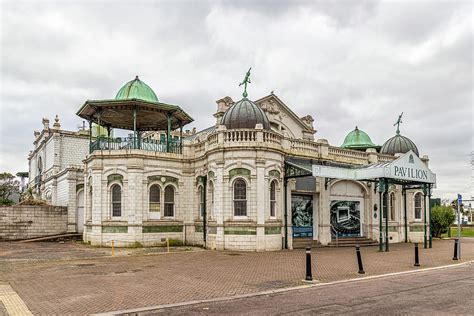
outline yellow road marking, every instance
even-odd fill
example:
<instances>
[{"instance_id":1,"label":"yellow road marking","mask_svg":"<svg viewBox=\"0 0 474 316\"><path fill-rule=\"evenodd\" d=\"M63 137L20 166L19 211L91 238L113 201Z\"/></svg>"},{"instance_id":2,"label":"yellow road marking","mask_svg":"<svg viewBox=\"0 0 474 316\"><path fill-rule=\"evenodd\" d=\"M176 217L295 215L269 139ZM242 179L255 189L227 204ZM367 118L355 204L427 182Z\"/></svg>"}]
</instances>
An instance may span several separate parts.
<instances>
[{"instance_id":1,"label":"yellow road marking","mask_svg":"<svg viewBox=\"0 0 474 316\"><path fill-rule=\"evenodd\" d=\"M9 284L0 284L0 302L2 302L9 316L24 315L33 315L18 294L13 290Z\"/></svg>"}]
</instances>

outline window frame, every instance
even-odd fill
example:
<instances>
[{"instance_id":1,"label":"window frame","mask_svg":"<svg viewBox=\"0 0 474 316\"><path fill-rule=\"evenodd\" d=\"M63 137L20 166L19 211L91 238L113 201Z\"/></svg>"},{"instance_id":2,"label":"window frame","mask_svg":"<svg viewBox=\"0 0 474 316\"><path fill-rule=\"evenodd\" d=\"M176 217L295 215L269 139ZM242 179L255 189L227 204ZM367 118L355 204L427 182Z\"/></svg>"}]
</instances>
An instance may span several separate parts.
<instances>
[{"instance_id":1,"label":"window frame","mask_svg":"<svg viewBox=\"0 0 474 316\"><path fill-rule=\"evenodd\" d=\"M390 192L389 195L389 213L390 215L389 220L393 221L397 220L395 219L396 217L395 207L396 201L395 194L394 192ZM393 197L393 201L392 199Z\"/></svg>"},{"instance_id":2,"label":"window frame","mask_svg":"<svg viewBox=\"0 0 474 316\"><path fill-rule=\"evenodd\" d=\"M198 185L198 217L202 220L204 217L203 210L204 212L204 205L205 199L204 194L205 194L203 185Z\"/></svg>"},{"instance_id":3,"label":"window frame","mask_svg":"<svg viewBox=\"0 0 474 316\"><path fill-rule=\"evenodd\" d=\"M123 214L123 188L121 184L116 182L111 184L109 188L110 196L110 215L112 219L121 219ZM120 189L120 201L114 201L114 188L117 187ZM114 203L119 203L120 207L120 215L114 215Z\"/></svg>"},{"instance_id":4,"label":"window frame","mask_svg":"<svg viewBox=\"0 0 474 316\"><path fill-rule=\"evenodd\" d=\"M243 178L240 177L235 179L232 183L232 204L233 218L238 219L244 219L248 218L248 190L247 188L249 187L247 181ZM244 184L245 192L245 198L243 199L236 199L235 194L236 196L236 184L240 182ZM244 202L245 208L245 215L236 215L236 202L240 202L240 203Z\"/></svg>"},{"instance_id":5,"label":"window frame","mask_svg":"<svg viewBox=\"0 0 474 316\"><path fill-rule=\"evenodd\" d=\"M419 192L415 192L413 196L413 215L414 221L422 221L423 219L423 214L424 200L423 193L418 191ZM417 207L416 205L417 201L417 197L419 194L420 200L420 206ZM416 216L417 212L417 209L419 209L419 212L420 216L418 217Z\"/></svg>"},{"instance_id":6,"label":"window frame","mask_svg":"<svg viewBox=\"0 0 474 316\"><path fill-rule=\"evenodd\" d=\"M165 186L164 191L164 196L163 200L164 202L163 217L166 218L175 218L176 214L176 187L173 185L169 184ZM173 191L173 200L172 202L168 202L166 199L166 190L170 187ZM167 215L167 205L172 205L172 207L173 215L171 216Z\"/></svg>"},{"instance_id":7,"label":"window frame","mask_svg":"<svg viewBox=\"0 0 474 316\"><path fill-rule=\"evenodd\" d=\"M163 214L162 199L163 192L162 186L158 183L153 183L149 186L148 191L148 212L151 213L159 213L161 218L161 216L162 212ZM157 187L159 195L158 196L158 202L152 202L151 199L152 198L151 191L153 187ZM151 207L152 203L157 204L159 205L158 211L151 211Z\"/></svg>"},{"instance_id":8,"label":"window frame","mask_svg":"<svg viewBox=\"0 0 474 316\"><path fill-rule=\"evenodd\" d=\"M278 203L277 202L277 181L278 180L274 179L270 181L269 194L269 208L270 206L269 213L269 217L272 218L276 218L276 212ZM272 192L274 196L272 200ZM273 191L272 188L272 184L273 186Z\"/></svg>"}]
</instances>

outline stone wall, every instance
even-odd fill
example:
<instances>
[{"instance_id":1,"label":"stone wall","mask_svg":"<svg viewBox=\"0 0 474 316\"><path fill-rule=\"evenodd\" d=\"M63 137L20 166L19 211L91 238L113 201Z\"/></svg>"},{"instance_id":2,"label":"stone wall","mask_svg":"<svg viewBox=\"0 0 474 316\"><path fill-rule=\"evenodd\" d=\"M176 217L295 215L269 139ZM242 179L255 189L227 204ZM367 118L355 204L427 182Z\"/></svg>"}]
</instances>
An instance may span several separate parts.
<instances>
[{"instance_id":1,"label":"stone wall","mask_svg":"<svg viewBox=\"0 0 474 316\"><path fill-rule=\"evenodd\" d=\"M0 241L11 240L19 240L54 235L64 233L67 231L67 208L59 206L30 206L19 205L15 206L4 206L0 207Z\"/></svg>"}]
</instances>

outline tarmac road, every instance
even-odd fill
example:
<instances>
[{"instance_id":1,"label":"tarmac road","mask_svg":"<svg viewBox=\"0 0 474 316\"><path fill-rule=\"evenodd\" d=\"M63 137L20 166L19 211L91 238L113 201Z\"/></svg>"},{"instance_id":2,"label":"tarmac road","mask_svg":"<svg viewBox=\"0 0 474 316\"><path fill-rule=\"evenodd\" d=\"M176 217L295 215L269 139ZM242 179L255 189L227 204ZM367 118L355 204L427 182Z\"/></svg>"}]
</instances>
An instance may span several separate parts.
<instances>
[{"instance_id":1,"label":"tarmac road","mask_svg":"<svg viewBox=\"0 0 474 316\"><path fill-rule=\"evenodd\" d=\"M145 315L160 314L186 315L193 314L269 315L282 314L341 314L360 315L375 314L379 315L396 314L430 314L434 315L445 314L458 314L474 315L474 264L467 265L413 273L320 286L268 295L169 308L146 312Z\"/></svg>"}]
</instances>

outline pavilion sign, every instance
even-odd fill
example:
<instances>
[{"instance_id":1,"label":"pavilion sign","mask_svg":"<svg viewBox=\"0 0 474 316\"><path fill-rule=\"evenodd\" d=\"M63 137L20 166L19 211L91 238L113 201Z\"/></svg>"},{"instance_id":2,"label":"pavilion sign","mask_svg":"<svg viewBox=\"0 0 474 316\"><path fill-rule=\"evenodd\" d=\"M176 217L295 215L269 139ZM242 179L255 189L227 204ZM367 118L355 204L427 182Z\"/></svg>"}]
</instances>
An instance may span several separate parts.
<instances>
[{"instance_id":1,"label":"pavilion sign","mask_svg":"<svg viewBox=\"0 0 474 316\"><path fill-rule=\"evenodd\" d=\"M316 165L312 165L313 176L318 177L323 177L339 179L356 180L367 180L372 179L387 178L405 181L410 181L415 182L436 184L436 176L417 155L410 151L392 162L378 163L357 168L346 168Z\"/></svg>"}]
</instances>

